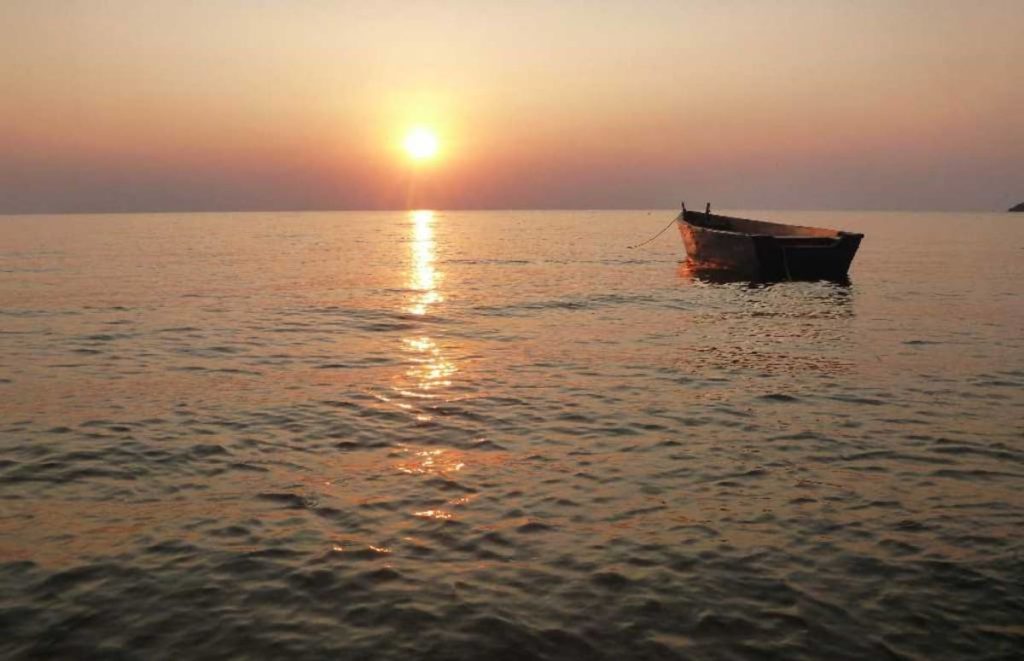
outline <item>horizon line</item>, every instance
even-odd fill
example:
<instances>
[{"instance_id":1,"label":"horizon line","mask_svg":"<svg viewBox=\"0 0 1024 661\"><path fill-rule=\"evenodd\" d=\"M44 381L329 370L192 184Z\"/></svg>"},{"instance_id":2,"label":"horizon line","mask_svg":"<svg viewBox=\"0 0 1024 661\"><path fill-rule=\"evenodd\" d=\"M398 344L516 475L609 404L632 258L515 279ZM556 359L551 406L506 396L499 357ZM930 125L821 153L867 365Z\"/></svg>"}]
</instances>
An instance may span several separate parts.
<instances>
[{"instance_id":1,"label":"horizon line","mask_svg":"<svg viewBox=\"0 0 1024 661\"><path fill-rule=\"evenodd\" d=\"M41 211L25 211L9 212L0 210L0 217L33 216L144 215L195 214L249 214L272 213L384 213L420 211L455 212L536 211L678 211L679 207L555 207L456 207L450 208L428 207L411 208L334 208L202 209L108 210ZM784 207L716 206L712 203L712 208L736 211L849 212L881 213L890 212L913 213L1010 213L1008 209L942 209L886 208L822 207Z\"/></svg>"}]
</instances>

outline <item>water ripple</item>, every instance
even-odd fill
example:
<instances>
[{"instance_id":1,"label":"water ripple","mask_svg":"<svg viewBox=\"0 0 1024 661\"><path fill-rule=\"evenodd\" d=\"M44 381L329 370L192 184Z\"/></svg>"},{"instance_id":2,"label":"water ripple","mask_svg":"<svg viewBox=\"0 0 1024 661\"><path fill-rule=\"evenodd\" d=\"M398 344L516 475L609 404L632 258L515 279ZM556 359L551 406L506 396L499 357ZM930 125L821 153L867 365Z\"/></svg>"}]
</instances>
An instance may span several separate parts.
<instances>
[{"instance_id":1,"label":"water ripple","mask_svg":"<svg viewBox=\"0 0 1024 661\"><path fill-rule=\"evenodd\" d=\"M954 251L957 261L908 263L901 245L946 250L941 231L962 229L956 216L936 216L924 237L902 216L878 218L850 283L719 283L677 268L679 245L655 243L644 256L626 250L644 213L435 214L321 214L176 217L172 224L121 217L61 220L62 252L42 250L17 222L0 227L6 249L34 264L0 278L0 412L0 654L5 658L279 658L718 659L1013 659L1024 643L1021 480L1024 476L1022 313L981 280L1000 247L1024 238L1006 231ZM1024 280L1017 259L999 266L1011 289ZM100 233L91 223L112 223L118 233Z\"/></svg>"}]
</instances>

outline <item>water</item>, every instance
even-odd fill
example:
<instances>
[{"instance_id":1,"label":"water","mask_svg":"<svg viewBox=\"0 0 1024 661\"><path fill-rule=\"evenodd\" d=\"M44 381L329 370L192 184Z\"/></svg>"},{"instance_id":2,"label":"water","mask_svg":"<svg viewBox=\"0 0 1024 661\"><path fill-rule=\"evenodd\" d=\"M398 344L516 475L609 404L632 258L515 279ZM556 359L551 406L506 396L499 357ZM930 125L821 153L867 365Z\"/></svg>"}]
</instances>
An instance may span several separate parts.
<instances>
[{"instance_id":1,"label":"water","mask_svg":"<svg viewBox=\"0 0 1024 661\"><path fill-rule=\"evenodd\" d=\"M0 656L7 658L434 658L949 659L1012 658L1024 643L1024 480L1024 221L1011 215L750 212L757 216L866 232L849 283L711 284L681 267L682 245L674 230L642 250L625 249L662 227L674 212L560 212L240 214L0 218Z\"/></svg>"}]
</instances>

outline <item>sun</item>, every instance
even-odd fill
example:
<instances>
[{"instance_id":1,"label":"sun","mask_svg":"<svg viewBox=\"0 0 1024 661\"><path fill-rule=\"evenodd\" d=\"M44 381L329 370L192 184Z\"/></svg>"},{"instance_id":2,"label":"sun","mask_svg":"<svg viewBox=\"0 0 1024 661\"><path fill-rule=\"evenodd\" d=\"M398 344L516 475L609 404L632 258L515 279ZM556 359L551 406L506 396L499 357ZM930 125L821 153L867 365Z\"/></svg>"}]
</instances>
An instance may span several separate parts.
<instances>
[{"instance_id":1,"label":"sun","mask_svg":"<svg viewBox=\"0 0 1024 661\"><path fill-rule=\"evenodd\" d=\"M436 134L428 128L418 127L411 130L406 136L403 143L405 149L410 158L416 161L425 161L433 159L437 154L439 147L439 141Z\"/></svg>"}]
</instances>

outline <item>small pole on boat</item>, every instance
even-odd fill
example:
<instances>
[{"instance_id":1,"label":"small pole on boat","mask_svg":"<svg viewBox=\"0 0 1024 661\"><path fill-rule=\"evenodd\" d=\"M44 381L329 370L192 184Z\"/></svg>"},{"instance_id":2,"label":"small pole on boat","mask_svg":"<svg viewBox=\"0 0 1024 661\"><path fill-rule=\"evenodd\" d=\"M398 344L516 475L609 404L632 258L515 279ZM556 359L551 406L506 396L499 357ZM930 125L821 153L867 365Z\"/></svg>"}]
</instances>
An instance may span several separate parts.
<instances>
[{"instance_id":1,"label":"small pole on boat","mask_svg":"<svg viewBox=\"0 0 1024 661\"><path fill-rule=\"evenodd\" d=\"M685 215L686 211L685 201L682 201L681 205L683 214Z\"/></svg>"},{"instance_id":2,"label":"small pole on boat","mask_svg":"<svg viewBox=\"0 0 1024 661\"><path fill-rule=\"evenodd\" d=\"M710 216L711 210L711 206L710 202L707 202L706 205L705 214L706 216Z\"/></svg>"}]
</instances>

